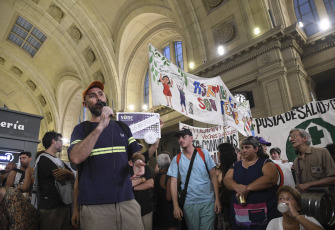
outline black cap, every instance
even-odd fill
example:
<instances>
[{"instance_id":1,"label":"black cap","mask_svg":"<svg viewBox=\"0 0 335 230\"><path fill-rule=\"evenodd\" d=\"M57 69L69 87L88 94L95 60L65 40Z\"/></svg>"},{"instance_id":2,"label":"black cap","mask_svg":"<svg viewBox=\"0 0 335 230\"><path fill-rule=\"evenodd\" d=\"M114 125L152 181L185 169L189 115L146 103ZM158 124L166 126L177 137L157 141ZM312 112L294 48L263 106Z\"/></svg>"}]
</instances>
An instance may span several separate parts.
<instances>
[{"instance_id":1,"label":"black cap","mask_svg":"<svg viewBox=\"0 0 335 230\"><path fill-rule=\"evenodd\" d=\"M189 129L185 128L181 129L180 131L176 132L175 137L181 136L182 135L186 135L193 136L191 131Z\"/></svg>"}]
</instances>

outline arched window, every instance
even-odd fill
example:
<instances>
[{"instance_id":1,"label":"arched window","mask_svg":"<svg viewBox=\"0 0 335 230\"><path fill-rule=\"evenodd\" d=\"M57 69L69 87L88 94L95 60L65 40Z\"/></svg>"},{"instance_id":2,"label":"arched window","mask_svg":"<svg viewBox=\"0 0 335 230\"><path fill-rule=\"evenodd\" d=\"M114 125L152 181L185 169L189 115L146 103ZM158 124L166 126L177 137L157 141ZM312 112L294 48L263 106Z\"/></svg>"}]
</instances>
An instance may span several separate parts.
<instances>
[{"instance_id":1,"label":"arched window","mask_svg":"<svg viewBox=\"0 0 335 230\"><path fill-rule=\"evenodd\" d=\"M175 43L174 41L175 49L175 54L176 64L179 68L184 69L183 60L183 55L182 42L180 41L176 41Z\"/></svg>"},{"instance_id":2,"label":"arched window","mask_svg":"<svg viewBox=\"0 0 335 230\"><path fill-rule=\"evenodd\" d=\"M325 7L327 11L327 13L329 17L329 20L334 26L335 22L335 0L324 0Z\"/></svg>"},{"instance_id":3,"label":"arched window","mask_svg":"<svg viewBox=\"0 0 335 230\"><path fill-rule=\"evenodd\" d=\"M314 1L315 0L295 0L294 3L295 11L297 19L300 25L302 23L303 27L302 27L305 32L307 36L310 36L318 32L319 32L318 24L319 20L319 18Z\"/></svg>"},{"instance_id":4,"label":"arched window","mask_svg":"<svg viewBox=\"0 0 335 230\"><path fill-rule=\"evenodd\" d=\"M144 98L143 103L147 105L147 109L149 106L149 69L146 74L146 75L144 83Z\"/></svg>"}]
</instances>

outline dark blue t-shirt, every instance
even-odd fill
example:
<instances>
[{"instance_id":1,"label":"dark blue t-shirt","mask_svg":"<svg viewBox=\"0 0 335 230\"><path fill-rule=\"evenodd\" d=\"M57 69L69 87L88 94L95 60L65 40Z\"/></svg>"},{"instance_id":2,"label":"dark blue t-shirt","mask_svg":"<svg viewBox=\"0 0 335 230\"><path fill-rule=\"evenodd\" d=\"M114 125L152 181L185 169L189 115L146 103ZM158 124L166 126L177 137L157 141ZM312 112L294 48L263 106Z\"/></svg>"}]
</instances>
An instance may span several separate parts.
<instances>
[{"instance_id":1,"label":"dark blue t-shirt","mask_svg":"<svg viewBox=\"0 0 335 230\"><path fill-rule=\"evenodd\" d=\"M128 126L128 135L116 122L111 121L109 125L105 128L99 137L89 157L78 166L79 174L79 193L78 202L80 205L103 204L107 204L116 203L128 200L134 199L129 171L128 157L139 151L139 147ZM67 153L69 154L74 145L80 142L86 137L83 123L76 125L71 136L71 143ZM92 130L96 128L99 122L91 122Z\"/></svg>"},{"instance_id":2,"label":"dark blue t-shirt","mask_svg":"<svg viewBox=\"0 0 335 230\"><path fill-rule=\"evenodd\" d=\"M265 230L268 222L272 219L279 217L280 214L277 209L277 199L276 197L277 185L273 186L263 190L256 191L252 191L247 194L246 200L247 206L235 206L238 202L234 191L231 198L231 217L232 229L255 229L259 230L263 229ZM238 184L248 185L259 178L263 176L262 167L263 169L264 164L270 164L271 160L263 158L259 158L255 163L247 168L243 167L242 161L235 162L233 166L234 172L233 176L233 180ZM239 213L236 213L237 209L240 209ZM266 211L266 214L262 213Z\"/></svg>"}]
</instances>

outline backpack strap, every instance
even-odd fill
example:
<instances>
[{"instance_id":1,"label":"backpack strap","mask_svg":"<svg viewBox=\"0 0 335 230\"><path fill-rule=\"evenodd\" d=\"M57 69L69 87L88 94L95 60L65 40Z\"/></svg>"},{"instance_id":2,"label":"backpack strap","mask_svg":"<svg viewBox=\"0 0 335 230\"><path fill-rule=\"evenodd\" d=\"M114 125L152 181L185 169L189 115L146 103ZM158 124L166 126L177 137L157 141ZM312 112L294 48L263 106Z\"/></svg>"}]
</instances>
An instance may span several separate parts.
<instances>
[{"instance_id":1,"label":"backpack strap","mask_svg":"<svg viewBox=\"0 0 335 230\"><path fill-rule=\"evenodd\" d=\"M205 158L205 156L201 148L196 148L199 154L203 160L205 164L206 168L207 171L210 176L209 170L206 163Z\"/></svg>"},{"instance_id":2,"label":"backpack strap","mask_svg":"<svg viewBox=\"0 0 335 230\"><path fill-rule=\"evenodd\" d=\"M120 121L115 121L123 130L127 136L128 138L130 135L130 133L128 127L124 122Z\"/></svg>"},{"instance_id":3,"label":"backpack strap","mask_svg":"<svg viewBox=\"0 0 335 230\"><path fill-rule=\"evenodd\" d=\"M177 156L176 162L177 160L177 165L179 165L179 162L181 158L181 151Z\"/></svg>"},{"instance_id":4,"label":"backpack strap","mask_svg":"<svg viewBox=\"0 0 335 230\"><path fill-rule=\"evenodd\" d=\"M206 168L207 171L210 176L209 170L206 163L205 158L205 156L201 148L195 148L201 157L205 164ZM181 158L181 151L177 156L176 161L178 166L179 166L179 162ZM179 170L179 167L178 168Z\"/></svg>"},{"instance_id":5,"label":"backpack strap","mask_svg":"<svg viewBox=\"0 0 335 230\"><path fill-rule=\"evenodd\" d=\"M92 125L90 121L84 121L83 124L85 136L86 138L92 131Z\"/></svg>"},{"instance_id":6,"label":"backpack strap","mask_svg":"<svg viewBox=\"0 0 335 230\"><path fill-rule=\"evenodd\" d=\"M205 163L206 163L205 158L205 156L201 148L196 148L199 154Z\"/></svg>"}]
</instances>

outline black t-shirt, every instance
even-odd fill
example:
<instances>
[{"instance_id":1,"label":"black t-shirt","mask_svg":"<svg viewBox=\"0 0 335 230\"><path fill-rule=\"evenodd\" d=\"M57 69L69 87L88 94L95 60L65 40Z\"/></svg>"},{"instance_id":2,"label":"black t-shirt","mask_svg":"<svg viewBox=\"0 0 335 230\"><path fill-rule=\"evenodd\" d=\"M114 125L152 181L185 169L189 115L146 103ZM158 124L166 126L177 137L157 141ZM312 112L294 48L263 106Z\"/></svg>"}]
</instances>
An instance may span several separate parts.
<instances>
[{"instance_id":1,"label":"black t-shirt","mask_svg":"<svg viewBox=\"0 0 335 230\"><path fill-rule=\"evenodd\" d=\"M142 154L145 158L145 163L147 164L149 160L149 155L148 150L143 153Z\"/></svg>"},{"instance_id":2,"label":"black t-shirt","mask_svg":"<svg viewBox=\"0 0 335 230\"><path fill-rule=\"evenodd\" d=\"M135 200L140 204L141 208L141 216L143 216L153 211L153 191L152 189L148 189L146 190L140 190L134 191ZM146 165L145 168L145 174L140 177L146 177L146 180L153 179L153 176L150 168ZM134 174L131 166L131 175L133 175Z\"/></svg>"},{"instance_id":3,"label":"black t-shirt","mask_svg":"<svg viewBox=\"0 0 335 230\"><path fill-rule=\"evenodd\" d=\"M42 197L39 206L40 209L54 209L65 205L61 200L60 196L55 185L55 179L53 175L52 176L52 171L58 168L55 163L54 164L51 160L44 156L41 156L39 161L37 165L38 169L38 180L40 192ZM64 164L66 169L71 170Z\"/></svg>"}]
</instances>

